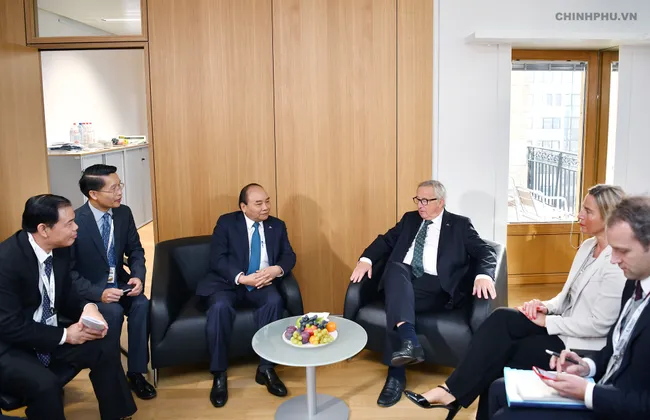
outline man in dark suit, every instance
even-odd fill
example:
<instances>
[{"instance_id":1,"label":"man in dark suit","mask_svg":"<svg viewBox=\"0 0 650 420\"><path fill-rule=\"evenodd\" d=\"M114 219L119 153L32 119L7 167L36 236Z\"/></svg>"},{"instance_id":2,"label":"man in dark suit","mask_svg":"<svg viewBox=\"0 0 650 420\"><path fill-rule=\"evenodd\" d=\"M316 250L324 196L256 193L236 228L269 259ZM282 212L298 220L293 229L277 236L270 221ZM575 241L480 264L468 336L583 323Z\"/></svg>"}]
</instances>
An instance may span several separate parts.
<instances>
[{"instance_id":1,"label":"man in dark suit","mask_svg":"<svg viewBox=\"0 0 650 420\"><path fill-rule=\"evenodd\" d=\"M91 368L90 378L97 398L102 419L114 420L130 416L137 410L120 364L120 352L104 338L108 328L99 330L86 327L80 317L90 317L107 324L95 305L76 294L69 272L71 260L69 248L75 240L77 228L71 203L63 197L46 194L30 198L26 203L22 219L23 229L0 244L0 389L27 401L26 413L29 419L65 420L61 380L56 373L68 369ZM66 328L61 325L60 316L80 320Z\"/></svg>"},{"instance_id":2,"label":"man in dark suit","mask_svg":"<svg viewBox=\"0 0 650 420\"><path fill-rule=\"evenodd\" d=\"M496 255L493 249L481 239L468 218L445 211L446 190L440 182L431 180L420 183L414 200L419 211L407 212L398 223L386 233L377 237L363 253L351 277L352 282L361 281L365 275L372 276L372 264L387 259L387 264L379 286L384 289L389 343L386 350L385 360L389 367L387 379L378 399L377 404L387 408L398 402L406 384L405 365L424 361L424 352L417 338L414 326L416 312L451 310L459 305L465 295L472 293L484 298L497 297L493 281L496 264ZM471 255L478 261L477 273L468 273Z\"/></svg>"},{"instance_id":3,"label":"man in dark suit","mask_svg":"<svg viewBox=\"0 0 650 420\"><path fill-rule=\"evenodd\" d=\"M521 419L529 420L544 419L610 419L645 420L650 418L650 359L647 354L650 347L650 225L650 197L628 197L620 202L607 220L607 240L612 249L612 263L619 265L628 280L622 296L621 312L618 320L609 332L606 346L591 358L581 358L575 353L564 349L559 358L551 357L550 365L558 371L557 381L543 380L547 385L555 389L563 396L584 401L588 411L508 408L503 380L495 381L490 389L490 410L494 419L502 420ZM586 377L594 377L595 383L588 381Z\"/></svg>"},{"instance_id":4,"label":"man in dark suit","mask_svg":"<svg viewBox=\"0 0 650 420\"><path fill-rule=\"evenodd\" d=\"M84 171L79 182L80 190L88 199L87 203L75 210L78 226L78 237L73 246L74 263L71 275L74 280L81 277L89 281L75 282L79 294L90 301L97 302L100 311L108 321L110 338L119 350L124 315L128 316L128 367L127 378L132 390L140 399L150 399L156 397L156 389L143 377L148 371L149 353L148 349L149 335L149 301L143 293L146 272L144 252L130 207L121 204L124 185L117 174L115 166L97 164L89 167ZM124 257L126 255L129 273L124 268Z\"/></svg>"},{"instance_id":5,"label":"man in dark suit","mask_svg":"<svg viewBox=\"0 0 650 420\"><path fill-rule=\"evenodd\" d=\"M265 190L258 184L249 184L241 190L239 198L240 211L222 215L218 220L213 232L210 249L210 271L197 287L197 295L206 297L208 302L207 321L207 337L211 357L210 370L214 376L210 399L215 408L223 406L228 398L226 373L228 357L227 351L235 316L235 307L243 303L256 307L255 317L259 328L280 319L285 305L274 283L294 268L296 257L288 239L287 230L284 222L270 215L270 199ZM287 389L277 375L271 362L261 359L255 378L257 383L265 385L271 394L282 397L287 396Z\"/></svg>"}]
</instances>

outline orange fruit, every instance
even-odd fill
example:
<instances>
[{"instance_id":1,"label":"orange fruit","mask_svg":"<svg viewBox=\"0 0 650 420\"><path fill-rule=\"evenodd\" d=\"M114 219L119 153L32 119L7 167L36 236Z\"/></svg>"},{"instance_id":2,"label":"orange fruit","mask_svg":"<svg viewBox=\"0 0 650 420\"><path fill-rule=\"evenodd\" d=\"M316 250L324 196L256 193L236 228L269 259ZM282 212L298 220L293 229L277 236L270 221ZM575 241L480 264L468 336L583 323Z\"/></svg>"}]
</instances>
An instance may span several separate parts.
<instances>
[{"instance_id":1,"label":"orange fruit","mask_svg":"<svg viewBox=\"0 0 650 420\"><path fill-rule=\"evenodd\" d=\"M328 332L332 332L336 330L336 324L333 322L328 322L326 326L326 328Z\"/></svg>"},{"instance_id":2,"label":"orange fruit","mask_svg":"<svg viewBox=\"0 0 650 420\"><path fill-rule=\"evenodd\" d=\"M319 340L318 337L315 336L311 336L309 340L309 343L313 345L317 345L319 344Z\"/></svg>"}]
</instances>

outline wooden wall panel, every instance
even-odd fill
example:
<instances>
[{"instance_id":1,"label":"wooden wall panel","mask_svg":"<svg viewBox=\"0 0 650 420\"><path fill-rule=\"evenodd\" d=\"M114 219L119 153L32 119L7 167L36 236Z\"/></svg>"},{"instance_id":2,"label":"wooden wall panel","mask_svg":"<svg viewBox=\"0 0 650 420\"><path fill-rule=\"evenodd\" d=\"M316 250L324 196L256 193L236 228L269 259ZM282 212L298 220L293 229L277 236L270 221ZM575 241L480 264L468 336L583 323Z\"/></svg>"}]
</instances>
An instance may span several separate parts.
<instances>
[{"instance_id":1,"label":"wooden wall panel","mask_svg":"<svg viewBox=\"0 0 650 420\"><path fill-rule=\"evenodd\" d=\"M397 218L399 219L403 213L417 208L412 201L418 183L432 177L432 127L433 99L433 0L397 0L397 81L397 204Z\"/></svg>"},{"instance_id":2,"label":"wooden wall panel","mask_svg":"<svg viewBox=\"0 0 650 420\"><path fill-rule=\"evenodd\" d=\"M579 232L572 234L568 232L547 234L528 233L524 234L513 234L513 230L524 227L519 225L510 225L507 243L509 284L529 284L564 283L566 279L579 244L580 236ZM550 226L548 230L552 231L554 227Z\"/></svg>"},{"instance_id":3,"label":"wooden wall panel","mask_svg":"<svg viewBox=\"0 0 650 420\"><path fill-rule=\"evenodd\" d=\"M2 186L0 193L0 242L20 228L22 213L26 199L32 195L49 192L47 159L39 51L25 47L25 25L23 0L3 0L0 5L0 176Z\"/></svg>"},{"instance_id":4,"label":"wooden wall panel","mask_svg":"<svg viewBox=\"0 0 650 420\"><path fill-rule=\"evenodd\" d=\"M288 225L290 239L299 259L295 272L301 286L306 311L325 310L341 314L350 274L361 252L376 236L395 224L396 216L396 0L283 0L273 2L278 209L279 215Z\"/></svg>"},{"instance_id":5,"label":"wooden wall panel","mask_svg":"<svg viewBox=\"0 0 650 420\"><path fill-rule=\"evenodd\" d=\"M275 197L272 34L271 2L255 0L157 0L148 2L148 12L152 113L158 240L211 233L219 214L238 209L237 199L240 188L251 181L264 185L271 197Z\"/></svg>"}]
</instances>

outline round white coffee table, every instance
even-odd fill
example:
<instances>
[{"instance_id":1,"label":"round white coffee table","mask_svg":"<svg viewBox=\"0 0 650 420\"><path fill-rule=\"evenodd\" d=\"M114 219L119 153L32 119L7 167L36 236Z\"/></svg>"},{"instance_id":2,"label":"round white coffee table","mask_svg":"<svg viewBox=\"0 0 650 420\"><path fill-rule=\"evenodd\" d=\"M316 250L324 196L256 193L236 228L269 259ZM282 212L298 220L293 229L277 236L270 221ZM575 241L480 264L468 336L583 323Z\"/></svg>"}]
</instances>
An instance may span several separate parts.
<instances>
[{"instance_id":1,"label":"round white coffee table","mask_svg":"<svg viewBox=\"0 0 650 420\"><path fill-rule=\"evenodd\" d=\"M337 363L353 357L365 347L367 340L367 335L364 329L354 322L343 318L331 316L330 320L337 324L338 337L335 341L322 347L312 348L304 348L294 347L283 341L282 335L288 326L294 325L299 316L295 316L276 321L261 328L254 336L252 340L252 346L254 350L260 357L280 365L306 367L307 389L307 394L294 397L281 404L276 411L275 420L296 420L300 419L321 420L347 420L349 416L349 409L343 400L329 395L316 393L316 367Z\"/></svg>"}]
</instances>

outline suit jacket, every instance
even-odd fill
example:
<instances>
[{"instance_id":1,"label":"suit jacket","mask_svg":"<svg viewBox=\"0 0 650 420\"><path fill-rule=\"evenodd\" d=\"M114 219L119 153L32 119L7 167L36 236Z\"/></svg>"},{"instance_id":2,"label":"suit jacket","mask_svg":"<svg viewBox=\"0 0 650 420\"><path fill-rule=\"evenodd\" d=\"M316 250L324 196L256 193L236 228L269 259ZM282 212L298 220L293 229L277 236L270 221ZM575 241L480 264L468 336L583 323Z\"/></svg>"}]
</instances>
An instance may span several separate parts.
<instances>
[{"instance_id":1,"label":"suit jacket","mask_svg":"<svg viewBox=\"0 0 650 420\"><path fill-rule=\"evenodd\" d=\"M77 239L72 247L73 263L71 275L79 294L89 300L99 302L108 280L109 270L108 258L99 229L96 222L88 201L82 206L75 210L76 222L79 226ZM144 252L131 210L128 206L123 205L113 209L114 241L115 253L117 262L116 273L118 284L123 285L132 277L136 277L145 282L146 273ZM123 265L123 256L128 256L128 266L131 274L127 273Z\"/></svg>"},{"instance_id":2,"label":"suit jacket","mask_svg":"<svg viewBox=\"0 0 650 420\"><path fill-rule=\"evenodd\" d=\"M585 271L578 285L577 293L570 298L573 303L572 316L563 316L570 303L569 295L571 288L577 280L578 272L596 244L596 238L589 238L582 243L574 259L568 278L561 292L554 298L543 303L548 307L549 314L546 318L546 327L549 335L558 335L569 349L599 350L605 346L607 334L618 317L621 296L626 282L623 272L617 265L611 263L612 248L608 245Z\"/></svg>"},{"instance_id":3,"label":"suit jacket","mask_svg":"<svg viewBox=\"0 0 650 420\"><path fill-rule=\"evenodd\" d=\"M437 263L437 270L442 289L451 296L450 305L456 305L471 288L476 275L484 274L494 279L496 264L496 254L493 248L482 240L474 228L469 218L451 213L445 210L443 214L438 248ZM417 211L406 212L401 220L385 234L379 236L366 248L361 257L369 258L374 263L380 260L402 262L415 238L423 220ZM470 273L470 256L477 260L476 272ZM379 288L383 287L382 281ZM466 277L468 281L463 282Z\"/></svg>"},{"instance_id":4,"label":"suit jacket","mask_svg":"<svg viewBox=\"0 0 650 420\"><path fill-rule=\"evenodd\" d=\"M20 230L0 244L0 356L11 348L18 348L28 351L37 350L42 353L51 353L57 348L63 334L63 327L46 326L33 320L34 313L41 304L42 297L39 287L39 274L38 261L26 233ZM71 319L79 319L83 308L89 302L74 292L70 275L70 247L53 250L53 270L55 282L55 300L54 305L56 313Z\"/></svg>"},{"instance_id":5,"label":"suit jacket","mask_svg":"<svg viewBox=\"0 0 650 420\"><path fill-rule=\"evenodd\" d=\"M237 287L234 280L239 273L246 273L248 269L250 252L248 234L245 218L243 212L239 211L223 215L218 219L211 238L209 271L206 277L199 282L196 293L200 296L208 296L219 291L232 289ZM270 216L263 224L266 248L270 267L276 265L280 266L286 275L292 270L296 262L296 256L289 242L285 223L280 219Z\"/></svg>"},{"instance_id":6,"label":"suit jacket","mask_svg":"<svg viewBox=\"0 0 650 420\"><path fill-rule=\"evenodd\" d=\"M609 385L595 385L593 393L593 410L598 419L646 420L650 418L650 359L649 351L650 347L650 306L646 306L636 324L627 347L624 352L620 368L612 377ZM600 379L606 371L607 364L613 353L612 341L613 327L608 334L606 346L595 355L594 360L596 367L596 380ZM621 310L634 292L634 281L627 281L621 300Z\"/></svg>"}]
</instances>

